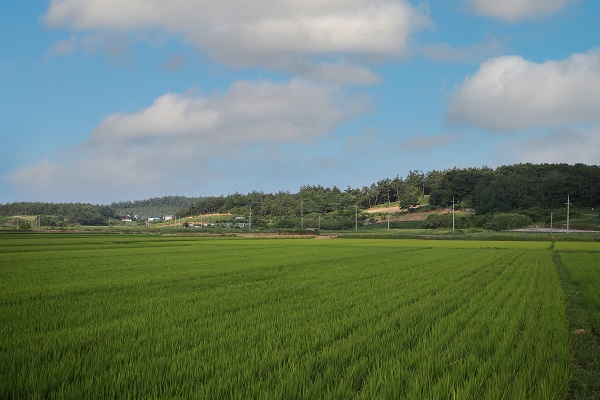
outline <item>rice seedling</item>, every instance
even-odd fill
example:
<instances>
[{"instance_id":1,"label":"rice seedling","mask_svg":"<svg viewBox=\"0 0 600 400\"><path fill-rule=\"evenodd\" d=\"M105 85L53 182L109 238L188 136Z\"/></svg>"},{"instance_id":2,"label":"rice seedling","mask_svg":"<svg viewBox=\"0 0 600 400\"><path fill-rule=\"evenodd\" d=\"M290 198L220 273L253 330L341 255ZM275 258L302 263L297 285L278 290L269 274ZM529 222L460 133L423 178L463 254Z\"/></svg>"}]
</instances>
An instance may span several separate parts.
<instances>
[{"instance_id":1,"label":"rice seedling","mask_svg":"<svg viewBox=\"0 0 600 400\"><path fill-rule=\"evenodd\" d=\"M523 398L566 399L571 373L570 337L566 324L564 299L548 243L528 243L350 239L346 240L201 238L118 235L69 235L0 236L0 398L166 398L374 398Z\"/></svg>"}]
</instances>

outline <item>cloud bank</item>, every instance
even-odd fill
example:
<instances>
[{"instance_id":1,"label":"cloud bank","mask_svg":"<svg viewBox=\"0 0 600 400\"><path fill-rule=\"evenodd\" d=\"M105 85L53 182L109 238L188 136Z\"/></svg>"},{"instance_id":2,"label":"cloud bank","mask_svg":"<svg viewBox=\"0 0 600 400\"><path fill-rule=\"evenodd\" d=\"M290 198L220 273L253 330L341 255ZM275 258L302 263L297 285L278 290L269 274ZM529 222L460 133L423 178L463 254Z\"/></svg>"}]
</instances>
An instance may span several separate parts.
<instances>
[{"instance_id":1,"label":"cloud bank","mask_svg":"<svg viewBox=\"0 0 600 400\"><path fill-rule=\"evenodd\" d=\"M504 20L510 22L514 22L525 19L535 18L539 18L558 11L564 8L569 4L576 2L573 0L469 0L469 2L476 13L487 16Z\"/></svg>"},{"instance_id":2,"label":"cloud bank","mask_svg":"<svg viewBox=\"0 0 600 400\"><path fill-rule=\"evenodd\" d=\"M378 0L281 1L277 0L258 0L250 2L241 0L208 1L204 0L174 0L167 2L155 0L143 2L136 0L52 0L44 19L49 27L65 27L82 32L98 31L122 33L156 30L179 36L211 55L216 61L233 66L260 66L297 72L295 68L302 67L304 75L328 78L336 69L343 68L343 80L351 82L355 79L358 83L371 82L375 79L367 74L363 67L348 66L348 56L358 64L372 58L395 57L405 54L410 35L430 24L427 12L404 1ZM323 61L323 57L336 58L340 56L346 59L341 66L332 66L332 60ZM72 42L56 45L60 53L62 47ZM307 73L309 66L315 70Z\"/></svg>"},{"instance_id":3,"label":"cloud bank","mask_svg":"<svg viewBox=\"0 0 600 400\"><path fill-rule=\"evenodd\" d=\"M592 165L599 165L600 159L600 126L594 126L583 128L574 128L551 132L549 135L538 135L522 140L514 141L506 145L503 151L510 154L510 158L513 162L526 163L564 163L575 164L580 163Z\"/></svg>"},{"instance_id":4,"label":"cloud bank","mask_svg":"<svg viewBox=\"0 0 600 400\"><path fill-rule=\"evenodd\" d=\"M271 168L278 159L277 153L284 152L287 145L312 147L340 125L368 111L369 105L363 98L346 94L336 86L300 80L282 82L263 81L259 82L238 81L224 93L197 94L191 93L167 93L157 98L148 107L131 114L114 114L107 117L93 130L88 141L74 149L67 151L58 160L45 160L35 165L20 169L10 175L9 180L25 197L44 198L89 199L124 197L156 194L155 187L161 187L164 193L182 191L182 182L193 182L202 187L246 173ZM269 170L275 177L278 171Z\"/></svg>"},{"instance_id":5,"label":"cloud bank","mask_svg":"<svg viewBox=\"0 0 600 400\"><path fill-rule=\"evenodd\" d=\"M491 59L482 64L474 75L467 77L450 98L447 111L447 120L454 125L467 126L495 132L518 131L539 128L569 126L576 124L596 123L600 121L600 49L595 49L582 54L575 54L564 60L539 63L531 62L517 56L507 56Z\"/></svg>"}]
</instances>

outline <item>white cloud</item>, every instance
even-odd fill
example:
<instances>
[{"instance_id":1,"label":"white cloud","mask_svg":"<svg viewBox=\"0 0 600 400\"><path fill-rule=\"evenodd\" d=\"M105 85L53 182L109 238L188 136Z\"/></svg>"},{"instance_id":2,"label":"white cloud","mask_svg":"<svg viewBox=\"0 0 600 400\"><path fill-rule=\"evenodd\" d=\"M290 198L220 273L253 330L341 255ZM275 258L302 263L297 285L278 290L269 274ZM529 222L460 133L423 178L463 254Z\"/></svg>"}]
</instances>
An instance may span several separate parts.
<instances>
[{"instance_id":1,"label":"white cloud","mask_svg":"<svg viewBox=\"0 0 600 400\"><path fill-rule=\"evenodd\" d=\"M367 68L347 62L323 62L314 64L303 64L288 68L298 75L313 79L321 80L338 84L348 84L367 85L379 83L382 78Z\"/></svg>"},{"instance_id":2,"label":"white cloud","mask_svg":"<svg viewBox=\"0 0 600 400\"><path fill-rule=\"evenodd\" d=\"M341 124L347 122L368 110L368 105L362 98L348 95L335 86L302 80L293 80L288 82L258 82L240 81L231 86L227 92L201 95L190 93L168 93L161 96L146 108L134 113L109 115L94 129L88 141L55 160L49 160L18 170L11 174L10 181L25 197L55 199L59 196L74 201L99 201L93 199L139 198L145 195L153 195L159 186L164 193L182 192L181 182L195 182L203 186L211 181L215 171L221 175L215 179L224 180L223 173L233 180L243 170L246 175L253 170L261 170L280 149L291 146L306 150L320 141ZM232 187L225 192L232 192L242 188Z\"/></svg>"},{"instance_id":3,"label":"white cloud","mask_svg":"<svg viewBox=\"0 0 600 400\"><path fill-rule=\"evenodd\" d=\"M64 56L72 54L76 50L78 46L77 39L76 35L72 35L69 39L59 41L53 44L49 50L47 54L46 58L50 58L56 56Z\"/></svg>"},{"instance_id":4,"label":"white cloud","mask_svg":"<svg viewBox=\"0 0 600 400\"><path fill-rule=\"evenodd\" d=\"M558 11L577 0L468 0L476 13L483 15L501 19L510 22L514 22L525 19L535 18L539 18Z\"/></svg>"},{"instance_id":5,"label":"white cloud","mask_svg":"<svg viewBox=\"0 0 600 400\"><path fill-rule=\"evenodd\" d=\"M592 165L597 165L600 161L600 125L596 125L591 127L581 128L576 128L558 131L545 135L539 135L523 140L519 140L511 142L502 149L502 153L509 153L512 162L527 163L566 163L571 164L582 163Z\"/></svg>"},{"instance_id":6,"label":"white cloud","mask_svg":"<svg viewBox=\"0 0 600 400\"><path fill-rule=\"evenodd\" d=\"M69 39L61 40L54 43L48 50L45 56L46 62L55 57L67 56L77 51L82 51L87 54L101 54L106 56L112 65L117 65L129 67L136 67L135 62L132 60L129 40L124 34L110 34L106 32L94 32L81 35L71 35Z\"/></svg>"},{"instance_id":7,"label":"white cloud","mask_svg":"<svg viewBox=\"0 0 600 400\"><path fill-rule=\"evenodd\" d=\"M217 61L236 66L264 66L277 69L291 67L300 60L305 64L319 64L321 57L348 55L361 59L395 57L406 53L408 40L414 32L431 24L426 11L413 7L404 0L358 0L300 1L258 0L250 2L239 0L212 1L182 0L163 1L115 0L52 0L45 16L46 23L52 27L67 27L76 31L89 32L101 31L119 34L159 29L169 34L181 35L189 42L208 52ZM346 64L344 74L346 80L355 75L359 83L375 80L363 71L355 71L350 75ZM322 71L327 65L320 64L315 67L316 73L326 77L333 76L329 71Z\"/></svg>"},{"instance_id":8,"label":"white cloud","mask_svg":"<svg viewBox=\"0 0 600 400\"><path fill-rule=\"evenodd\" d=\"M319 84L303 80L293 80L282 83L267 81L258 82L238 81L225 94L215 93L204 96L196 96L189 94L168 93L158 98L147 108L133 114L115 114L108 117L97 127L92 136L93 142L112 140L128 143L154 138L164 141L177 140L181 137L190 136L200 139L210 139L212 146L220 144L228 146L256 141L267 141L271 143L288 142L309 142L323 135L339 123L356 114L360 114L366 107L365 103L356 98L346 99L341 90L331 85Z\"/></svg>"},{"instance_id":9,"label":"white cloud","mask_svg":"<svg viewBox=\"0 0 600 400\"><path fill-rule=\"evenodd\" d=\"M440 43L424 45L415 48L414 52L419 55L443 62L479 62L493 56L501 54L506 45L506 40L501 41L492 38L480 43L475 43L467 47L459 47L446 43Z\"/></svg>"},{"instance_id":10,"label":"white cloud","mask_svg":"<svg viewBox=\"0 0 600 400\"><path fill-rule=\"evenodd\" d=\"M583 54L575 54L564 60L535 63L516 56L506 56L492 59L483 63L474 75L466 78L450 99L447 111L447 120L456 125L465 125L492 131L515 131L547 127L570 126L574 124L600 122L600 49L595 49Z\"/></svg>"}]
</instances>

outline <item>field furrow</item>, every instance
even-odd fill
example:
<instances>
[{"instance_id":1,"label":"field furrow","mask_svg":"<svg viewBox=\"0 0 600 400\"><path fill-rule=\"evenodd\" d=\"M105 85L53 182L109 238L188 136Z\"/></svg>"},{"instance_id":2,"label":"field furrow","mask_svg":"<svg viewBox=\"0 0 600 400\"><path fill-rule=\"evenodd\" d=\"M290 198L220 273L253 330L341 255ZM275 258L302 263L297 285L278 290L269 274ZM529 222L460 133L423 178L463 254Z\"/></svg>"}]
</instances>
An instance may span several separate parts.
<instances>
[{"instance_id":1,"label":"field furrow","mask_svg":"<svg viewBox=\"0 0 600 400\"><path fill-rule=\"evenodd\" d=\"M222 398L452 398L566 398L571 372L570 338L566 326L564 302L549 244L448 243L384 240L341 240L319 241L303 239L170 238L39 235L28 240L3 238L0 265L0 365L0 397L63 398L179 397Z\"/></svg>"}]
</instances>

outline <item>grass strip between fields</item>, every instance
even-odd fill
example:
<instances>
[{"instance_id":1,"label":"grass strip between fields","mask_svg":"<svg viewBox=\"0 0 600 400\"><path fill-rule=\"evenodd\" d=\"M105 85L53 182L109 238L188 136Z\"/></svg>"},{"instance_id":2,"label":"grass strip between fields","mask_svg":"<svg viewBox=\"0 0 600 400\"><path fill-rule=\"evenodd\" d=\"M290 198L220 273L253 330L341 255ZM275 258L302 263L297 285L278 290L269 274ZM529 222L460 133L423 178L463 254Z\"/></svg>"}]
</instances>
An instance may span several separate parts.
<instances>
[{"instance_id":1,"label":"grass strip between fields","mask_svg":"<svg viewBox=\"0 0 600 400\"><path fill-rule=\"evenodd\" d=\"M570 386L569 399L595 399L600 398L600 338L597 332L593 332L589 311L589 304L584 297L580 286L573 282L570 272L563 263L559 252L554 251L553 257L559 277L565 293L567 304L566 309L569 329L573 332L572 343L572 348L575 366L573 379ZM582 328L586 333L580 333Z\"/></svg>"}]
</instances>

